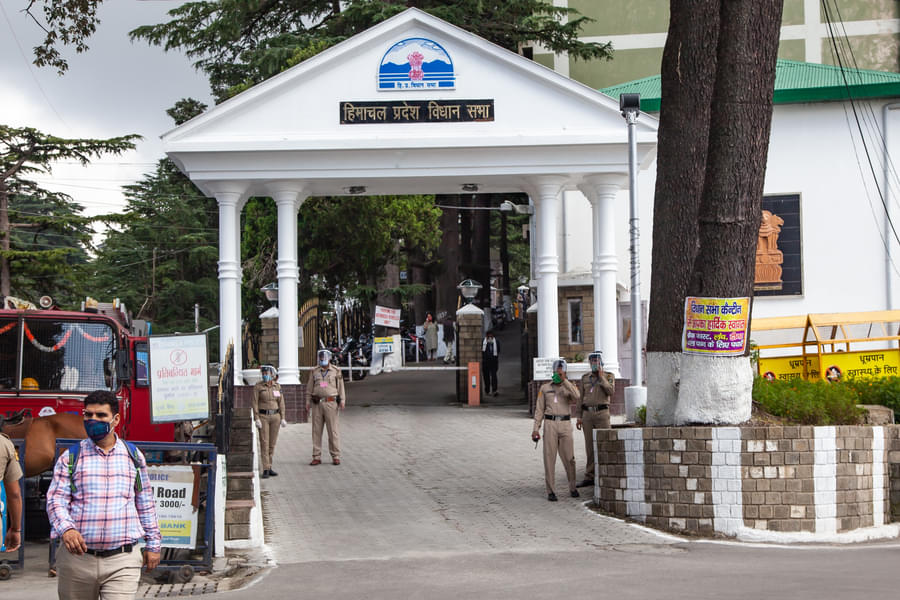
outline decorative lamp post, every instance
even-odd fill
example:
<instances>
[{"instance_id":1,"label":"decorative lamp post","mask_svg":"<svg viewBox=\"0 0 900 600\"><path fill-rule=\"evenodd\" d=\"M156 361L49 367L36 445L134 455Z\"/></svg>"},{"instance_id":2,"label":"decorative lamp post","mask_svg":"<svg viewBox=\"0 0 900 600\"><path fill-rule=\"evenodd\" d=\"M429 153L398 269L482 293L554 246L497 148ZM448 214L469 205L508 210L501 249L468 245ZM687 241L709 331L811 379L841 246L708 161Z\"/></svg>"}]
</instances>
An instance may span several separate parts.
<instances>
[{"instance_id":1,"label":"decorative lamp post","mask_svg":"<svg viewBox=\"0 0 900 600\"><path fill-rule=\"evenodd\" d=\"M477 296L478 292L483 286L473 279L466 279L460 283L457 287L460 291L461 295L465 298L467 304L473 303L476 296Z\"/></svg>"},{"instance_id":2,"label":"decorative lamp post","mask_svg":"<svg viewBox=\"0 0 900 600\"><path fill-rule=\"evenodd\" d=\"M268 284L261 288L261 290L264 294L267 300L269 300L272 306L277 308L278 304L278 283L274 282Z\"/></svg>"}]
</instances>

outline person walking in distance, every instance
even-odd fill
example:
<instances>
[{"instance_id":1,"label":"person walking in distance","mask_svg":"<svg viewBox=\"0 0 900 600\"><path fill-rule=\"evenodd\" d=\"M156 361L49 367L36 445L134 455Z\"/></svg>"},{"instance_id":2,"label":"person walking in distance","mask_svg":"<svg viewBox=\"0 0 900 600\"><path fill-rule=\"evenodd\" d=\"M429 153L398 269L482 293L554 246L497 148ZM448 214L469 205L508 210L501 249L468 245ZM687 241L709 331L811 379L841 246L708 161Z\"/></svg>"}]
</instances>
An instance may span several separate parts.
<instances>
[{"instance_id":1,"label":"person walking in distance","mask_svg":"<svg viewBox=\"0 0 900 600\"><path fill-rule=\"evenodd\" d=\"M579 483L578 487L594 486L595 458L593 436L593 429L608 429L610 425L610 415L609 404L614 392L615 379L613 374L604 371L601 351L595 351L588 356L591 372L583 375L579 383L579 390L581 399L577 412L576 428L583 431L585 443L586 461L584 479Z\"/></svg>"},{"instance_id":2,"label":"person walking in distance","mask_svg":"<svg viewBox=\"0 0 900 600\"><path fill-rule=\"evenodd\" d=\"M566 472L571 497L580 497L576 487L576 471L571 423L571 406L579 401L578 389L566 377L567 365L565 360L560 359L554 362L551 382L543 385L538 393L534 416L532 439L536 444L541 438L539 432L542 422L544 435L543 446L543 454L546 488L549 501L557 501L555 490L555 467L557 456L561 459Z\"/></svg>"},{"instance_id":3,"label":"person walking in distance","mask_svg":"<svg viewBox=\"0 0 900 600\"><path fill-rule=\"evenodd\" d=\"M100 390L89 393L84 402L84 427L88 437L63 452L56 463L47 496L47 511L52 529L51 538L61 540L57 557L58 595L61 600L85 600L134 598L137 592L141 567L151 570L159 565L161 544L153 491L148 475L144 456L134 445L119 438L113 431L120 421L118 398L111 391ZM137 543L146 540L143 557Z\"/></svg>"},{"instance_id":4,"label":"person walking in distance","mask_svg":"<svg viewBox=\"0 0 900 600\"><path fill-rule=\"evenodd\" d=\"M438 345L437 326L431 313L428 313L423 327L424 331L426 358L428 360L434 360Z\"/></svg>"},{"instance_id":5,"label":"person walking in distance","mask_svg":"<svg viewBox=\"0 0 900 600\"><path fill-rule=\"evenodd\" d=\"M455 324L452 318L448 316L443 323L443 338L446 348L445 356L443 360L445 364L455 363L454 345L455 341Z\"/></svg>"},{"instance_id":6,"label":"person walking in distance","mask_svg":"<svg viewBox=\"0 0 900 600\"><path fill-rule=\"evenodd\" d=\"M346 395L342 376L338 368L331 364L331 352L323 349L317 353L318 367L311 371L306 385L307 395L307 407L312 425L313 456L310 465L314 466L321 464L321 450L323 427L327 428L330 454L334 465L341 465L339 422L340 412L345 409Z\"/></svg>"},{"instance_id":7,"label":"person walking in distance","mask_svg":"<svg viewBox=\"0 0 900 600\"><path fill-rule=\"evenodd\" d=\"M277 379L277 371L274 366L264 364L261 368L262 380L254 385L252 404L256 427L259 431L259 444L262 467L262 478L279 475L271 468L279 429L286 426L284 397Z\"/></svg>"},{"instance_id":8,"label":"person walking in distance","mask_svg":"<svg viewBox=\"0 0 900 600\"><path fill-rule=\"evenodd\" d=\"M5 538L5 552L12 552L18 549L21 542L22 506L22 496L19 482L23 475L15 447L10 439L0 432L0 482L4 487L5 491L9 523ZM0 546L4 546L4 540L0 540ZM2 518L2 512L0 512L0 518Z\"/></svg>"},{"instance_id":9,"label":"person walking in distance","mask_svg":"<svg viewBox=\"0 0 900 600\"><path fill-rule=\"evenodd\" d=\"M492 331L488 331L483 341L482 348L482 368L486 395L498 396L498 382L497 375L499 364L499 343L496 339Z\"/></svg>"}]
</instances>

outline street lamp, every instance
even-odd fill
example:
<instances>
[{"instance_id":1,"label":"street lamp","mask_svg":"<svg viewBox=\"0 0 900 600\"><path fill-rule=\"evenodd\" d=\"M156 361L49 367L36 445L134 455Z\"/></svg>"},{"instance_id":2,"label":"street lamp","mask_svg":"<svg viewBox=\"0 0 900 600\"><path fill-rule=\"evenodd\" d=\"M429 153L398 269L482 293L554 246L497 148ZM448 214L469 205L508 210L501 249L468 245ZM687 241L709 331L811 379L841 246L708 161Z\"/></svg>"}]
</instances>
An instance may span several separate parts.
<instances>
[{"instance_id":1,"label":"street lamp","mask_svg":"<svg viewBox=\"0 0 900 600\"><path fill-rule=\"evenodd\" d=\"M515 204L508 200L505 200L500 204L499 209L502 212L514 212L517 214L523 214L532 215L534 211L533 207L529 205L521 205Z\"/></svg>"},{"instance_id":2,"label":"street lamp","mask_svg":"<svg viewBox=\"0 0 900 600\"><path fill-rule=\"evenodd\" d=\"M637 159L636 124L640 111L640 94L620 94L620 110L627 123L628 135L629 187L630 211L629 225L630 233L630 252L631 268L630 272L632 332L632 367L631 384L626 390L626 421L635 421L635 412L638 407L646 405L646 388L642 386L642 335L639 254L639 209L637 195Z\"/></svg>"},{"instance_id":3,"label":"street lamp","mask_svg":"<svg viewBox=\"0 0 900 600\"><path fill-rule=\"evenodd\" d=\"M278 283L274 282L268 284L261 288L261 290L264 294L267 300L269 300L272 306L277 308L278 304Z\"/></svg>"},{"instance_id":4,"label":"street lamp","mask_svg":"<svg viewBox=\"0 0 900 600\"><path fill-rule=\"evenodd\" d=\"M460 291L461 295L465 298L467 304L471 304L477 295L479 290L484 286L472 279L466 279L460 283L457 287Z\"/></svg>"}]
</instances>

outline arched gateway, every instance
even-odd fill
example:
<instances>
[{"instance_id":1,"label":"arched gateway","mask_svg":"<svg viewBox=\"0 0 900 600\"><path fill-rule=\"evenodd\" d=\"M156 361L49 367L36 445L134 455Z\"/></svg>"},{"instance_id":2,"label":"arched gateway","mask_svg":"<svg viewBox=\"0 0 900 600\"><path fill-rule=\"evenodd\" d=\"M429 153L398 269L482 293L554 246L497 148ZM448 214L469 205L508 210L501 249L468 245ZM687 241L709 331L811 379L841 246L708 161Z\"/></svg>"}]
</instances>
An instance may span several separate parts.
<instances>
[{"instance_id":1,"label":"arched gateway","mask_svg":"<svg viewBox=\"0 0 900 600\"><path fill-rule=\"evenodd\" d=\"M278 274L280 315L279 332L279 371L282 384L299 384L297 352L297 212L306 197L324 195L438 194L526 192L535 203L537 239L538 336L540 356L555 357L559 352L557 223L559 195L566 190L581 190L593 207L593 237L594 335L609 364L617 365L615 202L620 187L627 186L627 131L615 100L419 10L409 9L207 111L163 136L166 153L201 190L218 201L221 350L241 333L239 213L250 196L272 196L278 208ZM638 163L645 168L655 155L657 122L644 115L638 122ZM240 364L240 344L235 344L236 364Z\"/></svg>"}]
</instances>

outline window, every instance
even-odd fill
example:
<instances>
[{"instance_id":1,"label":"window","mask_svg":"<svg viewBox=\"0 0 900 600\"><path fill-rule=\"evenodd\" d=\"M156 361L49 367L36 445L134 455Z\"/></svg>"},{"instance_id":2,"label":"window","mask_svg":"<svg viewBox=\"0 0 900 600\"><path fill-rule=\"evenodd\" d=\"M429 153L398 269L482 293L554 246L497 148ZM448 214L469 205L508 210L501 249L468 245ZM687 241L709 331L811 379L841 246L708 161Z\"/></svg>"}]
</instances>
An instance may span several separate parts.
<instances>
[{"instance_id":1,"label":"window","mask_svg":"<svg viewBox=\"0 0 900 600\"><path fill-rule=\"evenodd\" d=\"M568 299L569 342L571 344L583 344L582 323L582 301L579 297L578 299Z\"/></svg>"},{"instance_id":2,"label":"window","mask_svg":"<svg viewBox=\"0 0 900 600\"><path fill-rule=\"evenodd\" d=\"M117 388L115 355L116 341L112 328L106 324L85 322L69 322L39 319L24 320L24 339L22 351L22 389L77 391L87 392L103 389L113 391Z\"/></svg>"},{"instance_id":3,"label":"window","mask_svg":"<svg viewBox=\"0 0 900 600\"><path fill-rule=\"evenodd\" d=\"M148 344L145 342L139 342L135 344L135 375L137 387L149 387L149 357Z\"/></svg>"},{"instance_id":4,"label":"window","mask_svg":"<svg viewBox=\"0 0 900 600\"><path fill-rule=\"evenodd\" d=\"M17 321L10 319L2 319L0 322L0 389L14 389L16 385L18 362L18 351L20 332Z\"/></svg>"}]
</instances>

